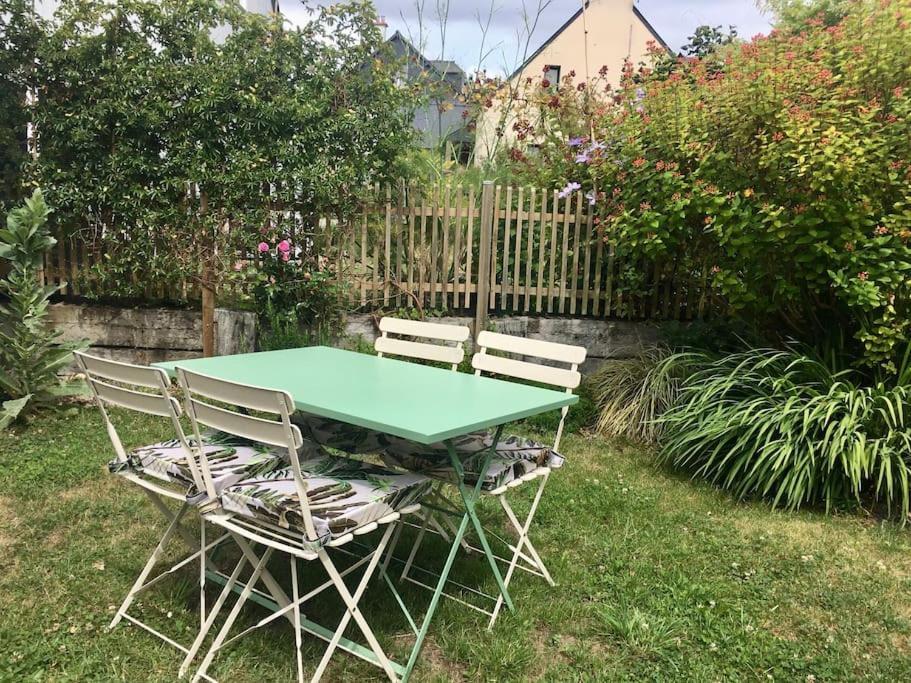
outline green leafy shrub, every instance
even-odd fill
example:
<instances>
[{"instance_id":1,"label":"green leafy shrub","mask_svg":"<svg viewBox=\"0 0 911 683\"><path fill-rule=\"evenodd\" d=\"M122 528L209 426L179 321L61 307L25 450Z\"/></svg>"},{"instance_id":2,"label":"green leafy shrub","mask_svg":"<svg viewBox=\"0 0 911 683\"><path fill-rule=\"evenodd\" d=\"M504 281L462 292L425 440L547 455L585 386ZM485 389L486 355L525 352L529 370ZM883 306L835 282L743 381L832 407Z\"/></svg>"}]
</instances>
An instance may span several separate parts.
<instances>
[{"instance_id":1,"label":"green leafy shrub","mask_svg":"<svg viewBox=\"0 0 911 683\"><path fill-rule=\"evenodd\" d=\"M0 258L9 261L10 271L6 279L0 282L0 292L9 299L0 305L0 397L5 398L0 416L0 428L4 428L27 409L46 403L53 397L51 389L59 385L56 372L70 362L73 350L83 348L84 344L56 344L59 334L46 328L48 299L58 290L58 286L42 286L37 278L45 253L57 243L46 228L49 211L39 189L22 206L13 210L7 216L6 229L0 231Z\"/></svg>"},{"instance_id":2,"label":"green leafy shrub","mask_svg":"<svg viewBox=\"0 0 911 683\"><path fill-rule=\"evenodd\" d=\"M799 26L721 48L707 59L681 58L670 70L626 67L618 88L599 77L583 84L568 74L559 85L531 81L515 122L516 144L505 153L514 172L532 183L571 188L577 182L597 207L599 222L618 259L632 265L619 275L619 292L639 293L654 266L707 279L716 295L707 310L752 320L774 342L791 337L811 343L839 329L852 342L856 364L897 369L902 342L911 328L911 8L911 0L845 2L846 15L828 26L824 17L811 16ZM665 52L656 48L656 62L667 60Z\"/></svg>"},{"instance_id":3,"label":"green leafy shrub","mask_svg":"<svg viewBox=\"0 0 911 683\"><path fill-rule=\"evenodd\" d=\"M674 404L678 397L680 380L687 372L689 357L685 354L674 354L667 348L661 346L645 350L631 358L611 359L604 362L591 379L592 392L598 408L597 419L597 429L600 434L611 437L623 436L651 444L659 442L663 429L662 424L658 419Z\"/></svg>"},{"instance_id":4,"label":"green leafy shrub","mask_svg":"<svg viewBox=\"0 0 911 683\"><path fill-rule=\"evenodd\" d=\"M26 102L27 81L34 69L35 52L38 38L40 34L38 18L33 9L33 3L26 0L0 0L0 210L11 206L22 197L23 168L28 160L26 139L27 125L29 120Z\"/></svg>"},{"instance_id":5,"label":"green leafy shrub","mask_svg":"<svg viewBox=\"0 0 911 683\"><path fill-rule=\"evenodd\" d=\"M909 475L911 471L911 374L907 355L896 377L867 386L855 370L834 371L826 364L796 350L752 350L719 357L703 354L685 354L682 361L693 369L679 384L679 397L659 419L662 430L662 458L742 497L760 496L789 509L823 502L828 509L849 501L864 502L881 501L891 508L899 508L906 519L909 509Z\"/></svg>"},{"instance_id":6,"label":"green leafy shrub","mask_svg":"<svg viewBox=\"0 0 911 683\"><path fill-rule=\"evenodd\" d=\"M413 140L408 91L396 85L396 64L382 58L387 48L370 2L306 3L307 21L293 28L277 13L266 16L244 10L238 0L61 0L36 46L39 64L26 84L40 93L29 112L41 138L41 153L30 164L30 179L46 189L57 226L104 250L104 257L82 283L82 294L133 299L154 295L181 300L187 292L174 285L185 279L207 291L217 290L234 266L236 252L259 240L261 229L283 223L311 233L316 220L331 216L327 232L340 232L359 205L365 186L397 177L400 157Z\"/></svg>"},{"instance_id":7,"label":"green leafy shrub","mask_svg":"<svg viewBox=\"0 0 911 683\"><path fill-rule=\"evenodd\" d=\"M258 347L262 350L275 350L330 343L341 333L343 325L342 291L331 263L323 257L308 253L307 249L279 236L272 244L263 240L257 247L260 263L237 270L231 278L241 291L249 292L248 297L258 315Z\"/></svg>"}]
</instances>

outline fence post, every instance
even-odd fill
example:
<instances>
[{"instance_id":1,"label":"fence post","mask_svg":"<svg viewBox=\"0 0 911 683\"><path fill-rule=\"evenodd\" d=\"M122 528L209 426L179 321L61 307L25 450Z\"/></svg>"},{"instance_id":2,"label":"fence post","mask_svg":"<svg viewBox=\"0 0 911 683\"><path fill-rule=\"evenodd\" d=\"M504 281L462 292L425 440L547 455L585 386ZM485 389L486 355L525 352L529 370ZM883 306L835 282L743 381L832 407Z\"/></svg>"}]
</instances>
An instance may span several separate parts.
<instances>
[{"instance_id":1,"label":"fence post","mask_svg":"<svg viewBox=\"0 0 911 683\"><path fill-rule=\"evenodd\" d=\"M491 266L490 262L491 254L491 244L494 233L493 228L494 207L493 202L494 182L487 180L482 183L479 241L479 254L477 268L477 287L475 303L476 307L474 332L475 338L485 329L488 316Z\"/></svg>"}]
</instances>

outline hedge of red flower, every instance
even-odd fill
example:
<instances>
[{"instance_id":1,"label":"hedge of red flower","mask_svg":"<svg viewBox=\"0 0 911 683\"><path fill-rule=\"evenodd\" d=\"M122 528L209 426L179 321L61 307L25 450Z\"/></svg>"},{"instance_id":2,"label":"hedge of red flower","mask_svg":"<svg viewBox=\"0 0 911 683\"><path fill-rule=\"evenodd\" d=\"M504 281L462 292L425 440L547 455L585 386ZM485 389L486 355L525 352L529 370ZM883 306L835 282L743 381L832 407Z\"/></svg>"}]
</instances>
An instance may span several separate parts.
<instances>
[{"instance_id":1,"label":"hedge of red flower","mask_svg":"<svg viewBox=\"0 0 911 683\"><path fill-rule=\"evenodd\" d=\"M522 134L503 159L525 180L562 186L579 182L596 204L608 239L627 260L671 259L679 270L705 270L730 313L757 323L766 333L812 341L844 334L858 363L893 369L908 337L911 285L911 0L858 1L839 23L828 26L817 17L795 30L779 31L723 48L707 59L680 58L673 63L657 48L650 69L626 65L619 88L606 87L602 76L585 84L566 76L555 90L534 89L519 109L515 127ZM537 155L523 153L529 141L541 146Z\"/></svg>"}]
</instances>

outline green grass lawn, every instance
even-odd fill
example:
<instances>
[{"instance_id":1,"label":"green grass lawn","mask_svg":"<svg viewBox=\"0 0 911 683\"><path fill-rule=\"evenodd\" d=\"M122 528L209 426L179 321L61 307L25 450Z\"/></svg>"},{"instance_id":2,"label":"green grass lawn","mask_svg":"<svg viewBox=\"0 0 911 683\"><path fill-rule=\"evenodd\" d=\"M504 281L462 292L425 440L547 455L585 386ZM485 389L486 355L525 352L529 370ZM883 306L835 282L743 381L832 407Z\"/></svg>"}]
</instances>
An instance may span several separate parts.
<instances>
[{"instance_id":1,"label":"green grass lawn","mask_svg":"<svg viewBox=\"0 0 911 683\"><path fill-rule=\"evenodd\" d=\"M563 442L569 464L554 476L540 508L534 538L559 585L554 589L523 573L513 582L518 612L504 615L490 633L482 616L447 600L439 610L414 680L789 680L911 680L911 534L895 525L874 519L774 512L762 504L738 504L718 492L655 467L652 455L641 447L575 434ZM109 634L105 627L161 532L159 517L143 494L105 471L112 451L95 408L79 408L64 416L46 417L17 433L0 437L0 681L174 681L179 653L139 629L121 626ZM245 637L219 657L211 673L226 681L292 680L294 673L293 637L286 622L278 621ZM192 640L196 607L195 569L161 583L137 606L140 613L180 640ZM366 611L385 647L400 657L408 644L406 627L381 583L374 583ZM324 680L379 680L379 670L339 653ZM124 416L122 431L135 446L167 435L166 424ZM477 558L465 558L457 570L493 590ZM314 668L322 651L322 641L305 639L305 662ZM309 616L332 623L339 617L332 604L319 603ZM405 598L417 605L426 604L426 593L406 589ZM441 554L442 545L425 545L429 556ZM254 607L245 611L247 620L265 614Z\"/></svg>"}]
</instances>

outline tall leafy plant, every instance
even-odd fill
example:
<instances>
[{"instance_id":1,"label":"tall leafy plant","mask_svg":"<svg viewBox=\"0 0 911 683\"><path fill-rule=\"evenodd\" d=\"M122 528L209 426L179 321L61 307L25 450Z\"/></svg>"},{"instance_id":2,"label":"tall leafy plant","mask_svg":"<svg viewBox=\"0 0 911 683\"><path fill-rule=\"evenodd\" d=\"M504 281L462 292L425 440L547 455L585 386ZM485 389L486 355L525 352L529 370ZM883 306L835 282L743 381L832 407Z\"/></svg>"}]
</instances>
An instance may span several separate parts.
<instances>
[{"instance_id":1,"label":"tall leafy plant","mask_svg":"<svg viewBox=\"0 0 911 683\"><path fill-rule=\"evenodd\" d=\"M599 412L597 428L602 435L610 437L623 436L653 444L661 440L662 426L658 420L677 400L680 381L685 375L689 366L686 354L674 354L666 347L651 348L629 358L611 359L604 362L594 374L591 381Z\"/></svg>"},{"instance_id":2,"label":"tall leafy plant","mask_svg":"<svg viewBox=\"0 0 911 683\"><path fill-rule=\"evenodd\" d=\"M6 229L0 230L0 258L9 262L10 272L0 283L0 293L9 299L0 303L0 395L5 398L0 416L0 428L4 428L25 410L45 403L53 397L52 389L59 384L56 373L71 360L71 351L81 348L83 344L58 344L59 333L47 328L48 300L60 287L42 285L38 278L44 255L56 242L47 229L48 208L40 191L36 190L24 205L11 211L7 217Z\"/></svg>"},{"instance_id":3,"label":"tall leafy plant","mask_svg":"<svg viewBox=\"0 0 911 683\"><path fill-rule=\"evenodd\" d=\"M855 370L835 370L826 363L793 349L779 350L755 349L719 357L689 353L682 358L693 370L680 382L678 399L658 420L663 431L662 452L664 459L742 497L759 496L792 510L806 504L824 504L828 509L852 501L863 503L881 501L907 518L911 499L911 378L907 352L897 374L867 386Z\"/></svg>"}]
</instances>

